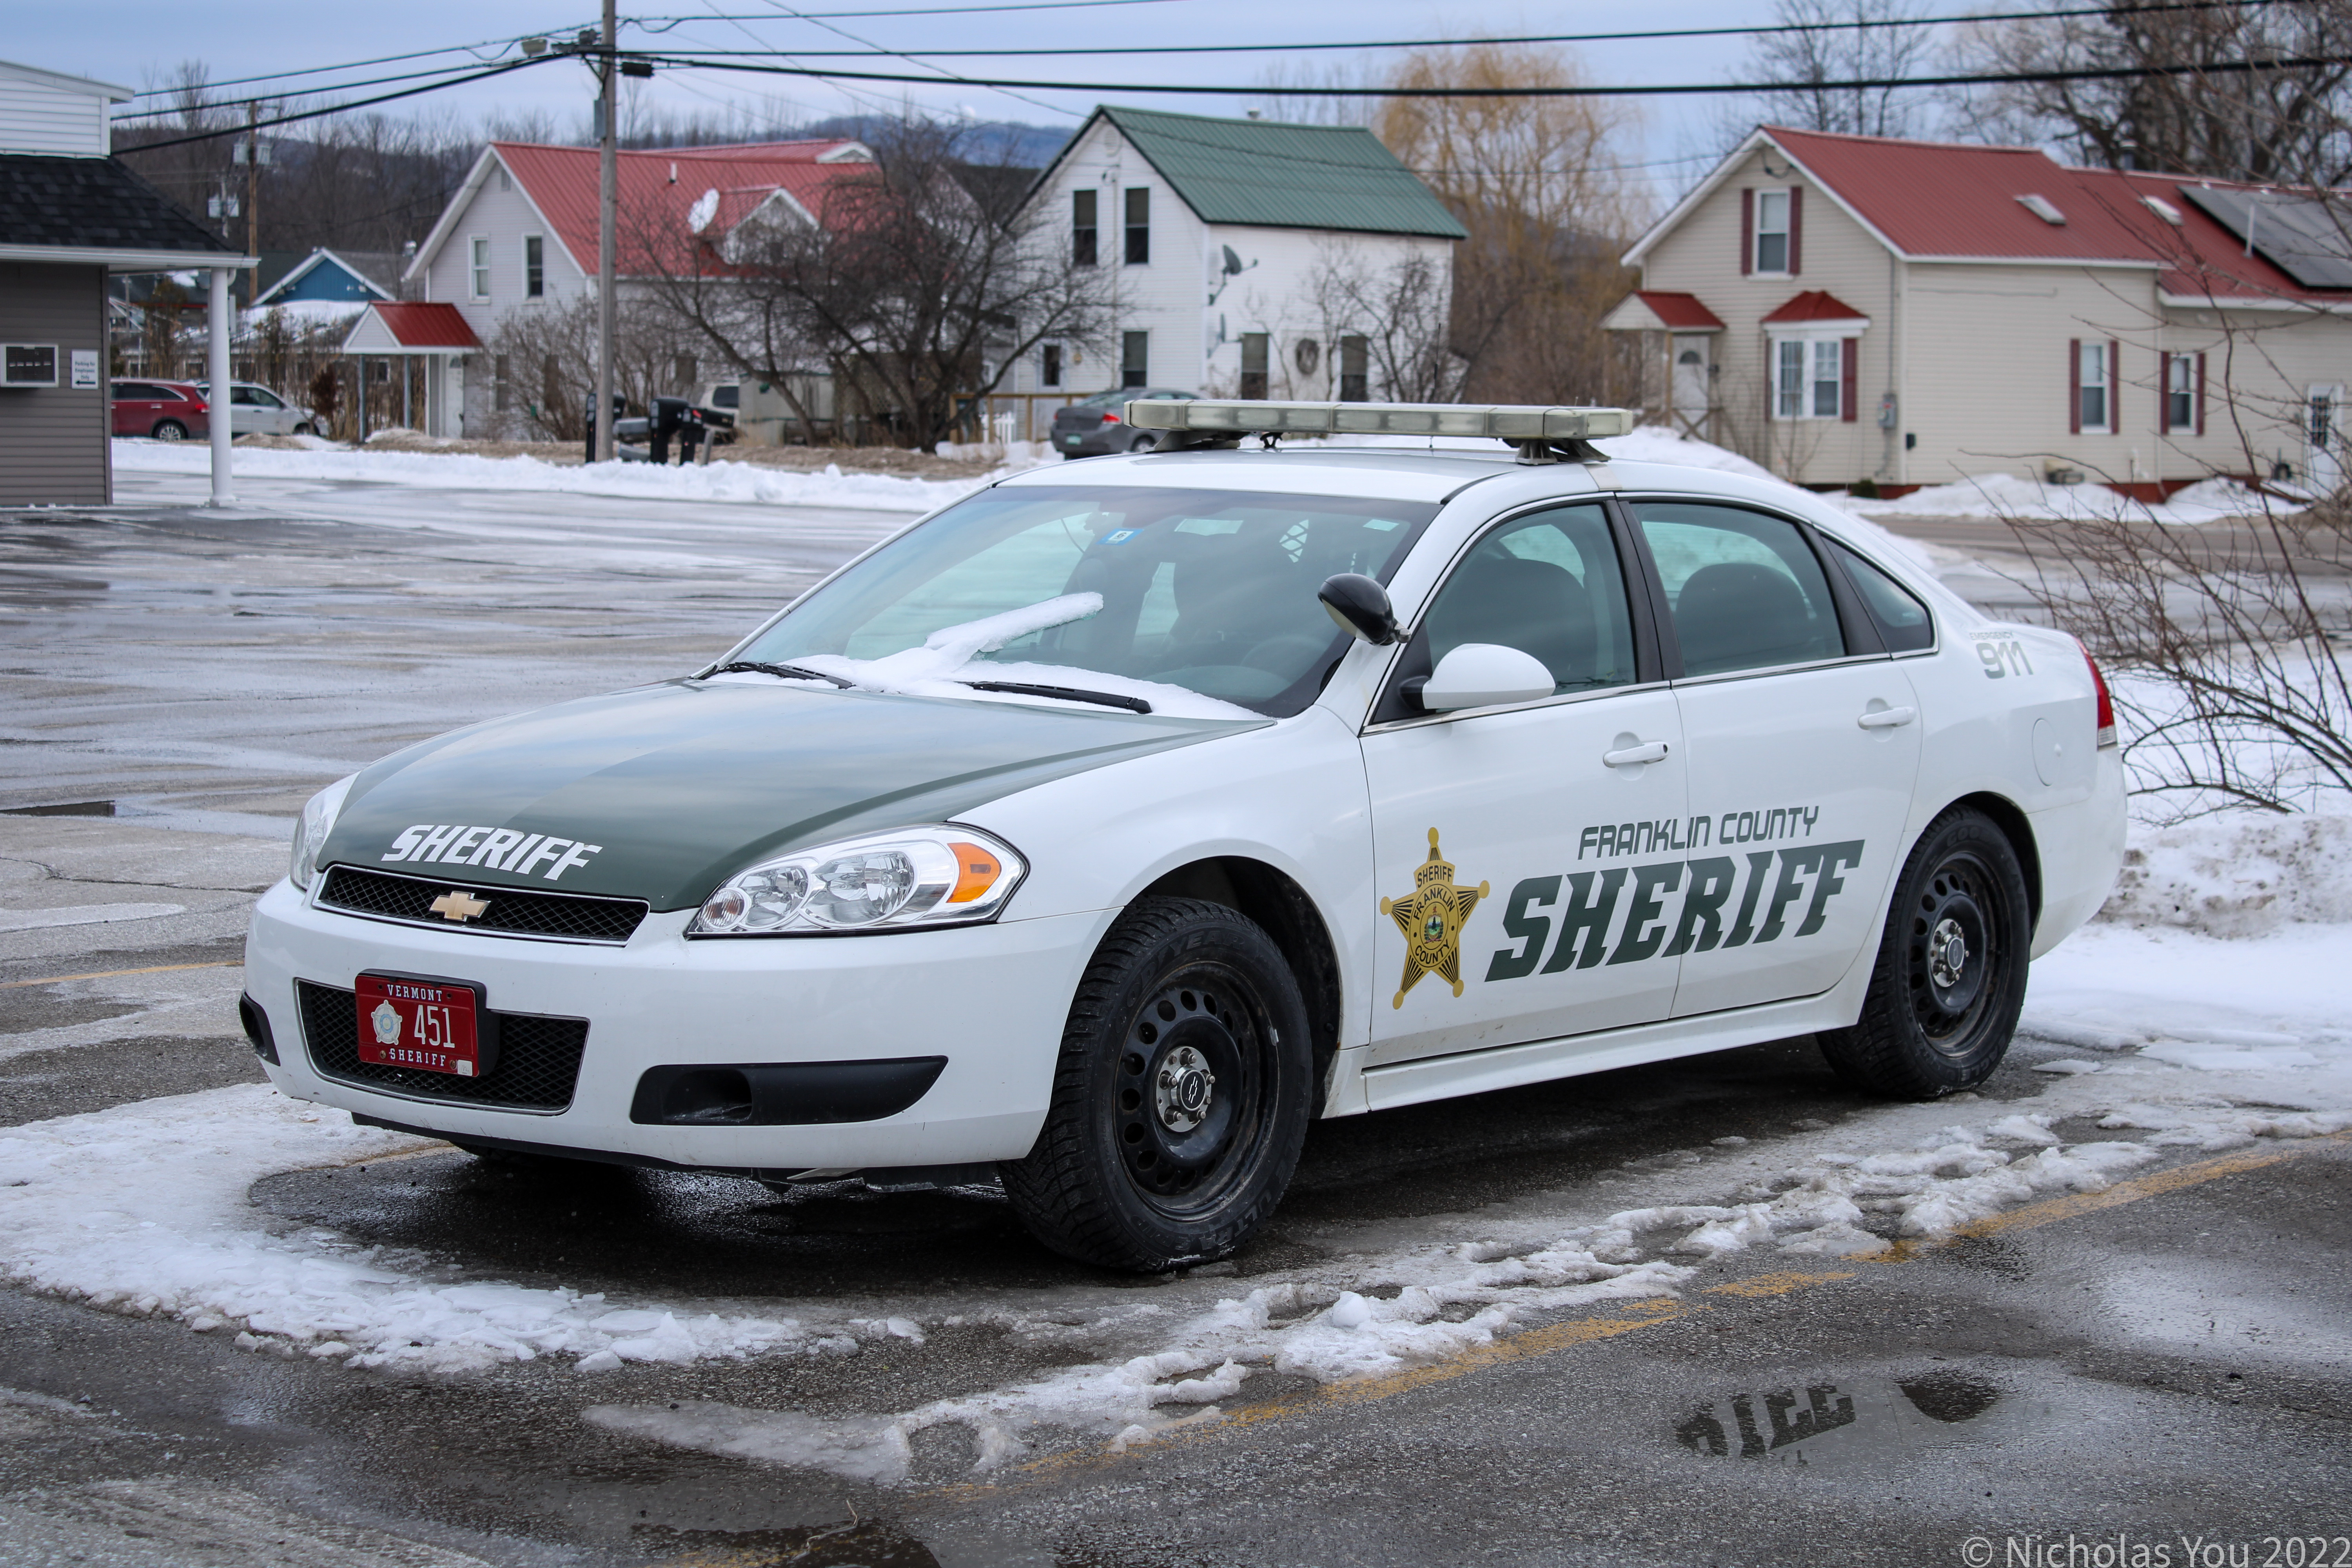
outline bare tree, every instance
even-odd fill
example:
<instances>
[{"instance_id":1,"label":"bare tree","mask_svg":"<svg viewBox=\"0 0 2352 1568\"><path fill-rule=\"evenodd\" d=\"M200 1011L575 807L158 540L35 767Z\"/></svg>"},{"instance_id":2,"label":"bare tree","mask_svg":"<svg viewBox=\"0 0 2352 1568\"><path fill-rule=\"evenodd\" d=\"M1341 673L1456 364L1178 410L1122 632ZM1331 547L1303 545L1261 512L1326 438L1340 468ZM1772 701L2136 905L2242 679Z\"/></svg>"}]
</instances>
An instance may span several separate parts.
<instances>
[{"instance_id":1,"label":"bare tree","mask_svg":"<svg viewBox=\"0 0 2352 1568\"><path fill-rule=\"evenodd\" d=\"M1914 134L1923 121L1916 91L1897 88L1830 88L1829 81L1894 80L1913 75L1933 53L1934 29L1917 20L1926 14L1915 0L1775 0L1774 21L1798 31L1760 34L1752 38L1740 80L1749 86L1769 83L1798 85L1757 92L1732 109L1736 124L1727 122L1726 145L1737 144L1759 121L1819 132L1899 137Z\"/></svg>"},{"instance_id":2,"label":"bare tree","mask_svg":"<svg viewBox=\"0 0 2352 1568\"><path fill-rule=\"evenodd\" d=\"M2343 104L2352 68L2343 63L2352 40L2352 10L2341 0L2282 0L2278 3L2175 8L2115 5L2104 16L2059 16L1971 25L1962 35L1956 55L1963 69L2022 74L2093 68L2147 72L2113 79L2005 83L1971 89L1953 99L1955 118L1972 134L1987 140L2052 144L2075 162L2117 168L2176 172L2259 183L2283 179L2334 186L2352 176L2352 136L2347 133ZM2052 10L2075 8L2050 0Z\"/></svg>"},{"instance_id":3,"label":"bare tree","mask_svg":"<svg viewBox=\"0 0 2352 1568\"><path fill-rule=\"evenodd\" d=\"M494 363L507 367L504 422L542 438L567 441L584 439L586 417L595 395L596 302L592 293L563 302L548 301L537 308L509 311L492 332L488 344ZM698 345L671 315L653 301L625 294L615 322L615 387L632 408L646 409L655 396L688 394L693 389L677 384L679 362Z\"/></svg>"},{"instance_id":4,"label":"bare tree","mask_svg":"<svg viewBox=\"0 0 2352 1568\"><path fill-rule=\"evenodd\" d=\"M1370 395L1402 402L1446 403L1461 400L1472 362L1454 337L1444 271L1437 258L1420 249L1409 252L1384 268L1372 266L1359 246L1345 240L1321 243L1310 278L1311 299L1333 353L1342 353L1349 338L1361 338L1366 349Z\"/></svg>"},{"instance_id":5,"label":"bare tree","mask_svg":"<svg viewBox=\"0 0 2352 1568\"><path fill-rule=\"evenodd\" d=\"M1460 218L1470 236L1456 250L1450 304L1453 348L1469 362L1461 393L1478 401L1547 402L1600 397L1612 355L1599 320L1633 285L1615 259L1644 215L1622 173L1619 150L1632 114L1612 100L1528 97L1442 98L1406 95L1386 100L1374 125L1383 142L1423 178ZM1505 89L1577 84L1585 79L1572 57L1559 50L1483 45L1407 56L1387 78L1390 88L1469 87Z\"/></svg>"},{"instance_id":6,"label":"bare tree","mask_svg":"<svg viewBox=\"0 0 2352 1568\"><path fill-rule=\"evenodd\" d=\"M908 118L875 138L878 161L829 184L811 221L775 203L718 243L646 245L648 293L738 370L788 389L814 354L835 369L835 411L856 405L905 444L929 452L951 434L963 401L993 390L1020 358L1047 338L1090 344L1099 342L1108 322L1107 269L1080 266L1032 221L1008 212L1007 184L961 160L961 129Z\"/></svg>"}]
</instances>

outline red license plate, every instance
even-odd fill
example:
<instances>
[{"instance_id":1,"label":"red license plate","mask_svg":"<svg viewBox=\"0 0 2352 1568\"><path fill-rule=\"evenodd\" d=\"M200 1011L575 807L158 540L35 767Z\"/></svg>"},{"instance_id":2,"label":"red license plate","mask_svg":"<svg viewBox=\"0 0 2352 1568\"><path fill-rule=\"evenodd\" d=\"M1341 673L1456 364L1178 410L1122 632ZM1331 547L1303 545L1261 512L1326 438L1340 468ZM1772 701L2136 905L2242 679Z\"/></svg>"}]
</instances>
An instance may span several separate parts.
<instances>
[{"instance_id":1,"label":"red license plate","mask_svg":"<svg viewBox=\"0 0 2352 1568\"><path fill-rule=\"evenodd\" d=\"M362 1062L473 1078L485 1072L478 1022L480 998L477 989L469 984L362 973L355 981L359 1058Z\"/></svg>"}]
</instances>

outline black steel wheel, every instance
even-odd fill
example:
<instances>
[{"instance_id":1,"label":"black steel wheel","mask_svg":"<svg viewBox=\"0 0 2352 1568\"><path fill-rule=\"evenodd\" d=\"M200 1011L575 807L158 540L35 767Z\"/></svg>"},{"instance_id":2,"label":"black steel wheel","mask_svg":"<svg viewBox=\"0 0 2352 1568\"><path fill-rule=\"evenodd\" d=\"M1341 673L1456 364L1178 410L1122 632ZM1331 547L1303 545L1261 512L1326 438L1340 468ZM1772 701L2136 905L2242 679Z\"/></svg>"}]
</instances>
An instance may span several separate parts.
<instances>
[{"instance_id":1,"label":"black steel wheel","mask_svg":"<svg viewBox=\"0 0 2352 1568\"><path fill-rule=\"evenodd\" d=\"M2024 876L2009 837L1984 814L1964 806L1945 813L1921 836L1899 879L1860 1018L1853 1026L1817 1036L1825 1057L1841 1076L1862 1089L1897 1098L1931 1099L1980 1083L2000 1064L2013 1035L2025 991L2033 922Z\"/></svg>"},{"instance_id":2,"label":"black steel wheel","mask_svg":"<svg viewBox=\"0 0 2352 1568\"><path fill-rule=\"evenodd\" d=\"M999 1166L1008 1199L1026 1226L1049 1247L1087 1263L1148 1271L1222 1257L1240 1246L1275 1209L1295 1169L1314 1096L1308 1025L1297 985L1272 939L1235 910L1201 900L1154 898L1132 905L1105 939L1073 1000L1045 1125L1028 1156Z\"/></svg>"}]
</instances>

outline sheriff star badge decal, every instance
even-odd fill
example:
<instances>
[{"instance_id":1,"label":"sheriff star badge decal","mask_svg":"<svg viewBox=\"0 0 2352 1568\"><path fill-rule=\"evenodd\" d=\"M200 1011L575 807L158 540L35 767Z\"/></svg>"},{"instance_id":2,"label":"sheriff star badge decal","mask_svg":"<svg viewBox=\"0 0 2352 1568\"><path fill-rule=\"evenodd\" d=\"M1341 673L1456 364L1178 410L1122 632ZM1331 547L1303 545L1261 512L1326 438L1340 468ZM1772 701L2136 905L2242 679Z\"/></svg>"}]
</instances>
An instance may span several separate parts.
<instances>
[{"instance_id":1,"label":"sheriff star badge decal","mask_svg":"<svg viewBox=\"0 0 2352 1568\"><path fill-rule=\"evenodd\" d=\"M1441 858L1438 828L1430 829L1428 858L1416 868L1414 892L1402 900L1381 899L1381 912L1393 919L1407 941L1403 973L1391 1006L1401 1009L1405 996L1423 974L1434 972L1450 984L1456 998L1465 991L1460 973L1460 935L1476 902L1489 895L1490 886L1484 880L1474 889L1454 884L1455 866Z\"/></svg>"}]
</instances>

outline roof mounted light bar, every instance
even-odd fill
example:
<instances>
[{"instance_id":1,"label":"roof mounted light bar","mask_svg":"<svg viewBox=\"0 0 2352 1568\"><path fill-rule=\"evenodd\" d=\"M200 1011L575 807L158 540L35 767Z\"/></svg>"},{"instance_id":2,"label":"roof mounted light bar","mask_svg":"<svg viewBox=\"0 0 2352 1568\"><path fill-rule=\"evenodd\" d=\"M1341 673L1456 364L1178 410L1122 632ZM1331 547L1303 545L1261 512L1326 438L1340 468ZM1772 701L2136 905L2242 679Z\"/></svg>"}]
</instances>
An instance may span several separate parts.
<instances>
[{"instance_id":1,"label":"roof mounted light bar","mask_svg":"<svg viewBox=\"0 0 2352 1568\"><path fill-rule=\"evenodd\" d=\"M1124 421L1135 428L1166 432L1159 450L1235 447L1244 435L1257 435L1268 446L1284 435L1364 434L1499 438L1517 448L1522 462L1605 461L1591 441L1630 434L1638 420L1634 411L1615 407L1304 402L1166 398L1131 401L1125 405Z\"/></svg>"}]
</instances>

